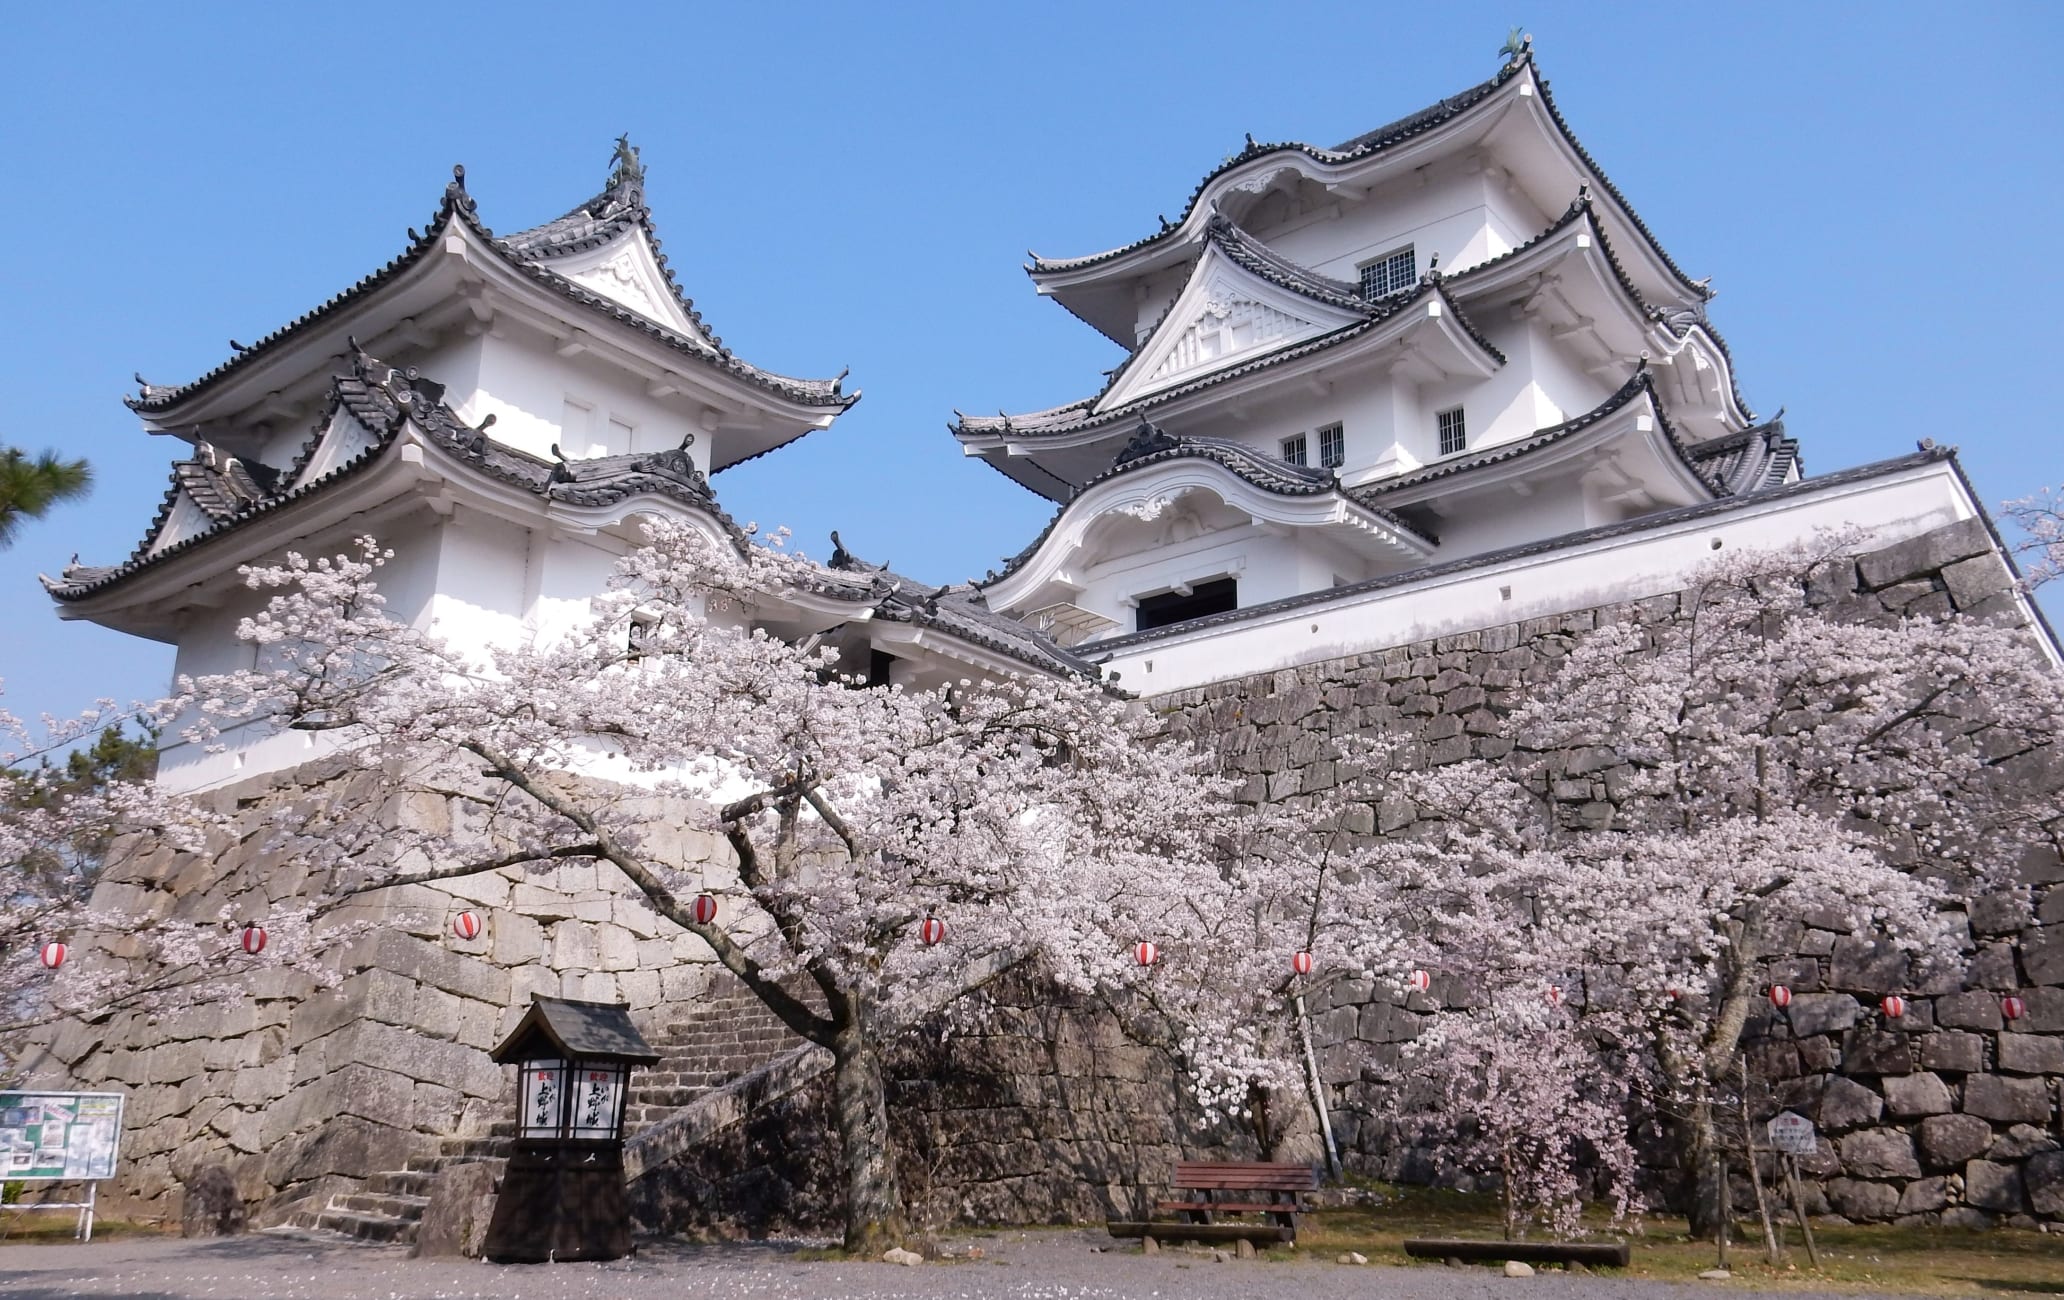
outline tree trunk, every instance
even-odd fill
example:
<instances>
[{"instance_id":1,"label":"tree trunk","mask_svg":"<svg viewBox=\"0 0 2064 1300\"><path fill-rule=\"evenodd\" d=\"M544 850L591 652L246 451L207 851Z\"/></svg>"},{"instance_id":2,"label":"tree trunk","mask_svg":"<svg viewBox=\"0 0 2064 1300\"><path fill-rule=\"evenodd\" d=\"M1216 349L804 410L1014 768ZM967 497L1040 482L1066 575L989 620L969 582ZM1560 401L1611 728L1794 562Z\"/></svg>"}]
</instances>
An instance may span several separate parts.
<instances>
[{"instance_id":1,"label":"tree trunk","mask_svg":"<svg viewBox=\"0 0 2064 1300\"><path fill-rule=\"evenodd\" d=\"M873 1259L888 1248L905 1245L908 1227L896 1171L886 1103L884 1080L878 1055L857 1021L840 1028L834 1042L834 1103L841 1140L847 1191L847 1218L844 1245L848 1254Z\"/></svg>"},{"instance_id":2,"label":"tree trunk","mask_svg":"<svg viewBox=\"0 0 2064 1300\"><path fill-rule=\"evenodd\" d=\"M1685 1116L1679 1121L1678 1148L1685 1167L1686 1210L1691 1236L1702 1240L1716 1237L1723 1217L1729 1213L1727 1189L1720 1179L1721 1141L1710 1093L1702 1088Z\"/></svg>"}]
</instances>

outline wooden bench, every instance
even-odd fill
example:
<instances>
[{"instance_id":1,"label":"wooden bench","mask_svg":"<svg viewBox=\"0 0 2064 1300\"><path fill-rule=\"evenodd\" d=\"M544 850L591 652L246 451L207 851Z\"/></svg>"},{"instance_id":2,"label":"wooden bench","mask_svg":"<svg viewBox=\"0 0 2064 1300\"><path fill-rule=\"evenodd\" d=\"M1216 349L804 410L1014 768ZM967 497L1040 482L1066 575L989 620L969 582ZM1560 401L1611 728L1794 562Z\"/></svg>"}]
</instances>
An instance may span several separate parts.
<instances>
[{"instance_id":1,"label":"wooden bench","mask_svg":"<svg viewBox=\"0 0 2064 1300\"><path fill-rule=\"evenodd\" d=\"M1170 1180L1173 1197L1156 1201L1154 1221L1111 1221L1107 1226L1113 1237L1139 1237L1163 1240L1295 1242L1296 1216L1304 1211L1303 1196L1318 1189L1318 1171L1310 1165L1264 1162L1180 1161ZM1221 1215L1259 1217L1220 1220Z\"/></svg>"}]
</instances>

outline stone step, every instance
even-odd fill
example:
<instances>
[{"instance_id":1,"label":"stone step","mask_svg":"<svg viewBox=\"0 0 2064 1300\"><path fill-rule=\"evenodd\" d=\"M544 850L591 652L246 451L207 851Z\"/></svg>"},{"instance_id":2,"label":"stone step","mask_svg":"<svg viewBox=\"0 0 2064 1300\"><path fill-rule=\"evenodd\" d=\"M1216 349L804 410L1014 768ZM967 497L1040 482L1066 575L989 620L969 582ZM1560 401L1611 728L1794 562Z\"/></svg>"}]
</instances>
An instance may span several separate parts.
<instances>
[{"instance_id":1,"label":"stone step","mask_svg":"<svg viewBox=\"0 0 2064 1300\"><path fill-rule=\"evenodd\" d=\"M419 1157L410 1159L406 1170L401 1172L432 1174L459 1165L478 1163L489 1164L506 1164L506 1156L456 1155L441 1155L432 1157Z\"/></svg>"},{"instance_id":2,"label":"stone step","mask_svg":"<svg viewBox=\"0 0 2064 1300\"><path fill-rule=\"evenodd\" d=\"M385 1215L333 1209L326 1209L316 1216L314 1228L336 1232L363 1240L386 1243L413 1243L419 1221Z\"/></svg>"},{"instance_id":3,"label":"stone step","mask_svg":"<svg viewBox=\"0 0 2064 1300\"><path fill-rule=\"evenodd\" d=\"M382 1194L396 1194L413 1197L426 1197L435 1174L426 1170L407 1169L374 1174L367 1179L364 1190L369 1193Z\"/></svg>"},{"instance_id":4,"label":"stone step","mask_svg":"<svg viewBox=\"0 0 2064 1300\"><path fill-rule=\"evenodd\" d=\"M439 1151L440 1156L452 1156L482 1158L499 1158L508 1156L513 1148L514 1136L490 1136L486 1137L448 1137L440 1140Z\"/></svg>"},{"instance_id":5,"label":"stone step","mask_svg":"<svg viewBox=\"0 0 2064 1300\"><path fill-rule=\"evenodd\" d=\"M342 1193L333 1197L328 1208L332 1212L338 1211L411 1221L419 1220L428 1201L428 1196L363 1191L354 1193Z\"/></svg>"}]
</instances>

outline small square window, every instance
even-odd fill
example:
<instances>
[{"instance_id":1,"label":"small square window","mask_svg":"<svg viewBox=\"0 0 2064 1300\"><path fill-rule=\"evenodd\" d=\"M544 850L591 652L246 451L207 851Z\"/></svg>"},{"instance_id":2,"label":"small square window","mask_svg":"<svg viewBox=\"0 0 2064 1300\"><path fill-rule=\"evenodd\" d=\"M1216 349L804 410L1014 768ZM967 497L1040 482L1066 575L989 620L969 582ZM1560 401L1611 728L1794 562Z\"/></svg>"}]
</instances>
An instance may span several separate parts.
<instances>
[{"instance_id":1,"label":"small square window","mask_svg":"<svg viewBox=\"0 0 2064 1300\"><path fill-rule=\"evenodd\" d=\"M1458 407L1437 412L1439 452L1443 456L1459 453L1467 448L1467 435L1463 408Z\"/></svg>"},{"instance_id":2,"label":"small square window","mask_svg":"<svg viewBox=\"0 0 2064 1300\"><path fill-rule=\"evenodd\" d=\"M1301 466L1307 464L1307 437L1303 432L1281 440L1280 446L1282 459L1287 463Z\"/></svg>"},{"instance_id":3,"label":"small square window","mask_svg":"<svg viewBox=\"0 0 2064 1300\"><path fill-rule=\"evenodd\" d=\"M657 614L644 612L633 613L629 621L626 643L626 660L636 662L654 650L656 641L655 634L659 626L660 620Z\"/></svg>"},{"instance_id":4,"label":"small square window","mask_svg":"<svg viewBox=\"0 0 2064 1300\"><path fill-rule=\"evenodd\" d=\"M1417 282L1415 246L1407 245L1359 267L1360 286L1363 299L1371 301L1411 287Z\"/></svg>"},{"instance_id":5,"label":"small square window","mask_svg":"<svg viewBox=\"0 0 2064 1300\"><path fill-rule=\"evenodd\" d=\"M1325 468L1337 468L1344 464L1344 425L1336 422L1317 429L1319 444L1319 465Z\"/></svg>"}]
</instances>

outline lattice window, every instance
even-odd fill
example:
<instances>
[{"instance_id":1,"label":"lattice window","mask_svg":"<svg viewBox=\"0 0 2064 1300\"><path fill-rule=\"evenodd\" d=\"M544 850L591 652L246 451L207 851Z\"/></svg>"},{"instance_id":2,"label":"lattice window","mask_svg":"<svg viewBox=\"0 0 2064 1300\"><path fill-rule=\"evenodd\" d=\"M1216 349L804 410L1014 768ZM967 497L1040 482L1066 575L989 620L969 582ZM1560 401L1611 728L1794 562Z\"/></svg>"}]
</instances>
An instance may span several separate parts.
<instances>
[{"instance_id":1,"label":"lattice window","mask_svg":"<svg viewBox=\"0 0 2064 1300\"><path fill-rule=\"evenodd\" d=\"M1436 413L1440 454L1444 456L1461 452L1467 448L1467 435L1463 408L1457 407Z\"/></svg>"},{"instance_id":2,"label":"lattice window","mask_svg":"<svg viewBox=\"0 0 2064 1300\"><path fill-rule=\"evenodd\" d=\"M1338 468L1344 464L1344 426L1337 422L1320 427L1317 431L1319 443L1319 465L1325 468Z\"/></svg>"},{"instance_id":3,"label":"lattice window","mask_svg":"<svg viewBox=\"0 0 2064 1300\"><path fill-rule=\"evenodd\" d=\"M1417 282L1415 246L1407 245L1359 267L1361 293L1364 299L1371 301L1411 287Z\"/></svg>"},{"instance_id":4,"label":"lattice window","mask_svg":"<svg viewBox=\"0 0 2064 1300\"><path fill-rule=\"evenodd\" d=\"M1301 433L1280 440L1281 458L1287 463L1301 466L1307 464L1307 434Z\"/></svg>"}]
</instances>

